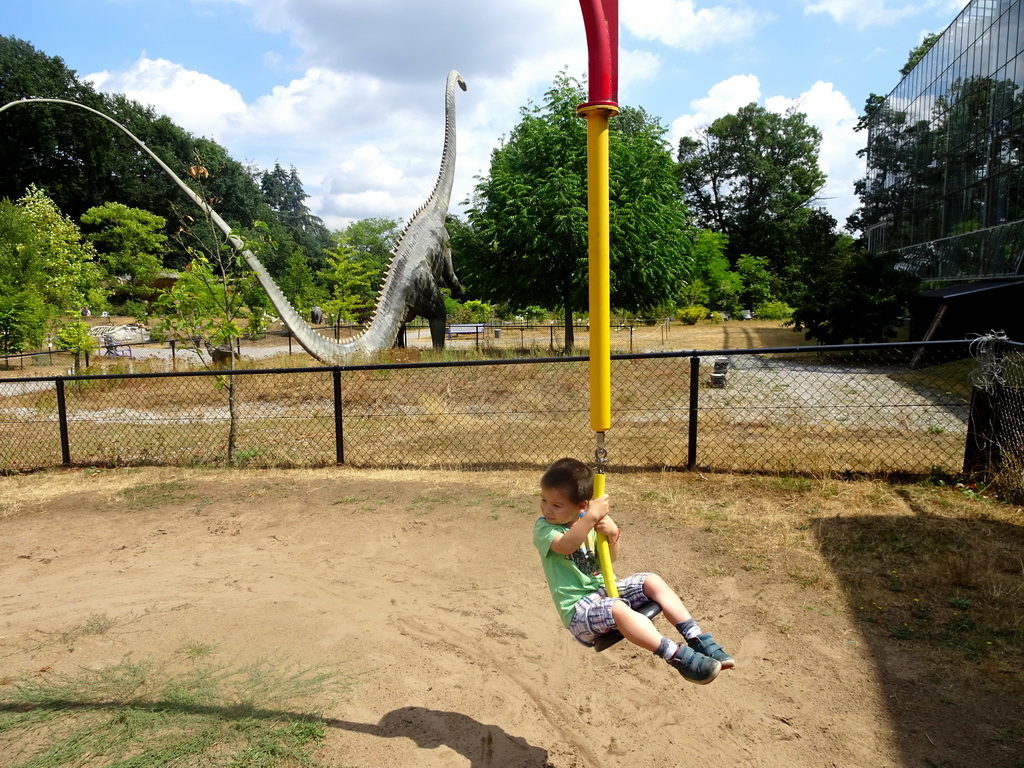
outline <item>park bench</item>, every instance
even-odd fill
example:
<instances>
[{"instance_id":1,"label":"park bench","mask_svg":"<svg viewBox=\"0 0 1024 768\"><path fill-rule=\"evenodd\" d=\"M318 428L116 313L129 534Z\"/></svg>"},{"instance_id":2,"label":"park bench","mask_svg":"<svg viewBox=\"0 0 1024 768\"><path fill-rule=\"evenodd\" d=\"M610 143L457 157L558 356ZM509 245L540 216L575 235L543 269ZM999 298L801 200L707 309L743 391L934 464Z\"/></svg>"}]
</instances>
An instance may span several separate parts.
<instances>
[{"instance_id":1,"label":"park bench","mask_svg":"<svg viewBox=\"0 0 1024 768\"><path fill-rule=\"evenodd\" d=\"M453 336L462 335L473 335L479 337L484 333L485 323L453 323L448 326L447 332L447 336L450 340Z\"/></svg>"}]
</instances>

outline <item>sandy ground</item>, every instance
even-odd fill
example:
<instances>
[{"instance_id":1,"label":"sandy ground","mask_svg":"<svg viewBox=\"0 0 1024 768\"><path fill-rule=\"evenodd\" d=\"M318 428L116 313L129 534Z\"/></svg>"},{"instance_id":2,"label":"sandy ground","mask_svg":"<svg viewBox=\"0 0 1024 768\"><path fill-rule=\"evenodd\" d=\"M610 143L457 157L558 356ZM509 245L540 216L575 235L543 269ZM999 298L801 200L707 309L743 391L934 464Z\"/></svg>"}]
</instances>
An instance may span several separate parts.
<instances>
[{"instance_id":1,"label":"sandy ground","mask_svg":"<svg viewBox=\"0 0 1024 768\"><path fill-rule=\"evenodd\" d=\"M136 658L171 659L188 643L208 643L225 664L272 657L329 666L351 681L351 691L325 711L329 734L317 757L332 766L599 768L650 766L904 766L1015 765L991 760L975 763L958 724L977 702L968 698L916 708L913 664L882 662L850 615L841 592L806 590L785 573L742 569L700 525L672 524L642 501L650 494L692 493L702 479L695 475L624 476L609 480L614 512L625 534L617 573L656 570L681 592L693 613L737 659L737 667L706 686L694 686L649 654L622 643L600 654L577 645L557 620L529 537L535 513L535 473L419 473L351 471L211 472L152 468L114 471L76 471L0 479L0 702L15 680ZM67 631L100 615L111 628L67 642ZM894 689L886 679L894 665L908 678ZM616 494L631 501L615 507Z\"/></svg>"}]
</instances>

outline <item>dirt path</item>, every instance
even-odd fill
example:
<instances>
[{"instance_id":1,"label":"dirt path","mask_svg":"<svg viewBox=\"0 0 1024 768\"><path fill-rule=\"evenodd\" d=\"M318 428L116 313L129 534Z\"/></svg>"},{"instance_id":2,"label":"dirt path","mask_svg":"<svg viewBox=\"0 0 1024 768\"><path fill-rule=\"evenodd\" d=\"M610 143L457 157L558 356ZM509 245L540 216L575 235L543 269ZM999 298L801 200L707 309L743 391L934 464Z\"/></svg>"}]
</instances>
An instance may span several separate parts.
<instances>
[{"instance_id":1,"label":"dirt path","mask_svg":"<svg viewBox=\"0 0 1024 768\"><path fill-rule=\"evenodd\" d=\"M708 686L689 685L662 662L623 643L600 655L576 645L555 617L529 537L534 513L535 473L472 474L329 471L229 472L146 469L121 471L52 473L0 480L0 701L13 680L135 658L172 659L188 643L207 643L225 663L272 657L328 665L352 680L351 693L324 712L331 727L318 758L337 766L632 768L639 766L923 766L905 755L874 657L836 589L807 590L785 573L745 569L707 529L651 508L654 499L727 497L731 481L690 475L624 476L609 483L625 538L620 574L643 568L660 572L682 592L691 610L737 659L738 666ZM946 765L961 765L942 726L927 736ZM100 633L73 632L98 617L110 626ZM807 568L823 570L821 555L806 551Z\"/></svg>"}]
</instances>

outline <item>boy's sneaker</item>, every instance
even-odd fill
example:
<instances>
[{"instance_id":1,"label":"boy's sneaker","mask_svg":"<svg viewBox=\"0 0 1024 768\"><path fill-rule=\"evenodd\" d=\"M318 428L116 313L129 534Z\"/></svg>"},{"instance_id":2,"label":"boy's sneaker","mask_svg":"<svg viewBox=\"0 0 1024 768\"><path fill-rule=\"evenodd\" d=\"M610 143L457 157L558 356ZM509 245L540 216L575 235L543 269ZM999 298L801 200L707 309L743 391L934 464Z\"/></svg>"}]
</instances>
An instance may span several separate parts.
<instances>
[{"instance_id":1,"label":"boy's sneaker","mask_svg":"<svg viewBox=\"0 0 1024 768\"><path fill-rule=\"evenodd\" d=\"M722 667L718 661L695 651L686 645L680 644L676 655L666 663L674 667L686 680L699 684L707 684L712 682L718 675Z\"/></svg>"},{"instance_id":2,"label":"boy's sneaker","mask_svg":"<svg viewBox=\"0 0 1024 768\"><path fill-rule=\"evenodd\" d=\"M695 638L687 640L687 645L698 654L702 654L711 658L719 662L722 669L731 669L735 666L735 662L733 658L725 652L721 645L716 642L710 633L703 633Z\"/></svg>"}]
</instances>

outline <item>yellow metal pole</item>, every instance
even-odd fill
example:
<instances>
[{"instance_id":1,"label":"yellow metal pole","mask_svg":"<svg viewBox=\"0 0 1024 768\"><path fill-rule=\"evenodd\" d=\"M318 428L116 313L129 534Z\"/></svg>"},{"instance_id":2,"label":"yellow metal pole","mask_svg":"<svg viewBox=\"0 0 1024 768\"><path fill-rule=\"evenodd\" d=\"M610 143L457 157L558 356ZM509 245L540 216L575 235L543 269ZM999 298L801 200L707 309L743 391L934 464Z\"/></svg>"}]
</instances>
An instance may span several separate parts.
<instances>
[{"instance_id":1,"label":"yellow metal pole","mask_svg":"<svg viewBox=\"0 0 1024 768\"><path fill-rule=\"evenodd\" d=\"M598 440L598 469L595 475L594 498L605 493L605 477L603 469L604 437L611 424L610 327L610 254L609 181L609 118L618 112L617 108L607 104L581 106L577 112L588 121L588 241L590 350L589 357L590 379L590 422ZM597 554L606 592L611 597L618 597L611 561L609 544L605 536L598 535Z\"/></svg>"}]
</instances>

